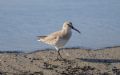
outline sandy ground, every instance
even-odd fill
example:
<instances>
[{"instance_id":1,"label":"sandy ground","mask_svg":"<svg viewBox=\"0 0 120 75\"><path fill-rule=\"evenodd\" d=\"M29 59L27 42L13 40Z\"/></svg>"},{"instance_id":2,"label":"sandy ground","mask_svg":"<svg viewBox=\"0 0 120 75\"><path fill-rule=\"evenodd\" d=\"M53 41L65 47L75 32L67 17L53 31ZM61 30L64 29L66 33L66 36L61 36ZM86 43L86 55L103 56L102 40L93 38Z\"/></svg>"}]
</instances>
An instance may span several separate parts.
<instances>
[{"instance_id":1,"label":"sandy ground","mask_svg":"<svg viewBox=\"0 0 120 75\"><path fill-rule=\"evenodd\" d=\"M30 53L0 53L0 75L120 75L120 47L115 47L113 48L109 48L97 50L93 50L79 49L65 49L60 51L62 55L65 60L64 61L60 61L56 60L57 56L57 52L55 50L43 51L37 51Z\"/></svg>"}]
</instances>

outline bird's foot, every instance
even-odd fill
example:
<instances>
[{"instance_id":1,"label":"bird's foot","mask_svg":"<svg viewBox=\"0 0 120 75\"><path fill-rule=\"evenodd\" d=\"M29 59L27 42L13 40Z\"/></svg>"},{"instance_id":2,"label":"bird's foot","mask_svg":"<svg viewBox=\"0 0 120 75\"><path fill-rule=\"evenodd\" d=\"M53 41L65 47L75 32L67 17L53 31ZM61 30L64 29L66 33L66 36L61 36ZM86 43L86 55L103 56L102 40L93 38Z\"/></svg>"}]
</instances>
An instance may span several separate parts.
<instances>
[{"instance_id":1,"label":"bird's foot","mask_svg":"<svg viewBox=\"0 0 120 75\"><path fill-rule=\"evenodd\" d=\"M66 59L59 57L58 57L54 60L57 61L65 61Z\"/></svg>"}]
</instances>

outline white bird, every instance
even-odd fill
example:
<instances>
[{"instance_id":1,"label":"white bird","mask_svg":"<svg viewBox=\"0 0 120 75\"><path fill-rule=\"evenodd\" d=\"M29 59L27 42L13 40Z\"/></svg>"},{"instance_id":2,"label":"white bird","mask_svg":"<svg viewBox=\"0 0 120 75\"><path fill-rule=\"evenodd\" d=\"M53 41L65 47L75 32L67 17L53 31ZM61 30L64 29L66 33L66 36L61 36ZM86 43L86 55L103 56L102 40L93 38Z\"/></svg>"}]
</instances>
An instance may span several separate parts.
<instances>
[{"instance_id":1,"label":"white bird","mask_svg":"<svg viewBox=\"0 0 120 75\"><path fill-rule=\"evenodd\" d=\"M38 37L38 41L40 41L44 43L48 44L52 46L54 46L57 51L59 56L63 59L59 51L60 51L60 49L64 47L64 46L68 41L70 38L72 34L71 28L72 29L78 32L79 33L81 32L78 30L74 27L73 28L72 22L68 21L65 22L64 23L62 29L56 32L54 32L46 36L36 36Z\"/></svg>"}]
</instances>

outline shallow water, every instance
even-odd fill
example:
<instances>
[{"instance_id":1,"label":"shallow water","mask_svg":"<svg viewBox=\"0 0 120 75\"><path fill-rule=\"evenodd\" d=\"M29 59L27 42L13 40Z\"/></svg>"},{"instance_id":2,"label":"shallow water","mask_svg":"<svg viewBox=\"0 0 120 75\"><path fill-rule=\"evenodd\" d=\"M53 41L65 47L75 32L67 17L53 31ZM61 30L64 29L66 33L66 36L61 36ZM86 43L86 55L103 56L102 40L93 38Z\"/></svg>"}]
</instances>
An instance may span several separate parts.
<instances>
[{"instance_id":1,"label":"shallow water","mask_svg":"<svg viewBox=\"0 0 120 75\"><path fill-rule=\"evenodd\" d=\"M74 26L78 28L82 33L79 35L77 32L73 31L73 35L69 42L67 43L66 47L83 47L95 49L104 47L120 45L120 0L75 0L77 1L69 0L21 0L2 0L0 3L0 50L15 50L32 51L38 49L52 48L52 47L42 43L37 42L36 40L36 36L41 35L45 35L58 30L61 29L62 25L65 20L69 20L73 22Z\"/></svg>"}]
</instances>

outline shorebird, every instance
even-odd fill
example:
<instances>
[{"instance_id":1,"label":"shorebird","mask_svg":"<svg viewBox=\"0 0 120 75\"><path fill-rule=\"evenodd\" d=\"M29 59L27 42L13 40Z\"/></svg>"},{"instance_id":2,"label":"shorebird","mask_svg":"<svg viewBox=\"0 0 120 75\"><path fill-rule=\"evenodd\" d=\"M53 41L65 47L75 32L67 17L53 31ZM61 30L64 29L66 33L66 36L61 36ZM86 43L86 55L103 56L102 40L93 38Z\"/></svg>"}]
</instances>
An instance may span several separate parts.
<instances>
[{"instance_id":1,"label":"shorebird","mask_svg":"<svg viewBox=\"0 0 120 75\"><path fill-rule=\"evenodd\" d=\"M38 38L37 42L38 41L39 41L49 45L54 46L58 53L57 57L57 59L59 55L61 59L62 58L63 59L60 53L60 49L63 48L70 38L72 34L71 28L72 29L78 32L79 33L81 32L78 30L74 27L73 28L72 22L68 21L65 21L63 25L62 29L56 32L54 32L46 36L37 36Z\"/></svg>"}]
</instances>

